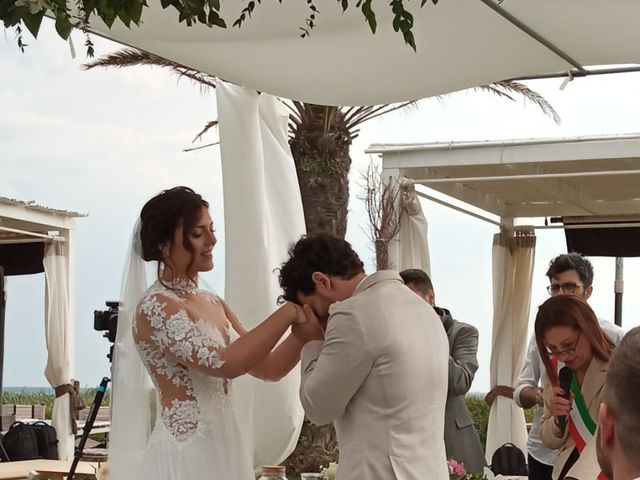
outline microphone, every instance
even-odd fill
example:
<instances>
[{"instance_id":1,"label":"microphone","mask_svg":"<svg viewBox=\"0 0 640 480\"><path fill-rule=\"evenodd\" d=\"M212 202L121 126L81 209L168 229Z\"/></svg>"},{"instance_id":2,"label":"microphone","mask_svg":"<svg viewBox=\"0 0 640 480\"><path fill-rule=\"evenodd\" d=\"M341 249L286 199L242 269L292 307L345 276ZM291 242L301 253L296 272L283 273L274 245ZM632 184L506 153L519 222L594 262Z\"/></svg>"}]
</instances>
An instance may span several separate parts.
<instances>
[{"instance_id":1,"label":"microphone","mask_svg":"<svg viewBox=\"0 0 640 480\"><path fill-rule=\"evenodd\" d=\"M564 393L563 397L570 400L570 390L571 384L573 377L573 371L567 366L565 366L560 369L558 377L559 379L559 386L563 389ZM563 435L566 428L567 417L566 415L558 417L559 427Z\"/></svg>"}]
</instances>

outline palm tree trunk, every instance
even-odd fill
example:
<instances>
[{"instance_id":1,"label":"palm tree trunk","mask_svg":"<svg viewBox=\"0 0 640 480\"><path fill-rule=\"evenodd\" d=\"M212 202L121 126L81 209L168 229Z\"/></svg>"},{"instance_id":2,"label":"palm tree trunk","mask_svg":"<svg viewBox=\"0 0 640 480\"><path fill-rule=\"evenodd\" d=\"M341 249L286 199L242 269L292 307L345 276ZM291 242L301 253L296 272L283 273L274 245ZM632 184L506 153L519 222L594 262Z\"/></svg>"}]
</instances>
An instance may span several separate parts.
<instances>
[{"instance_id":1,"label":"palm tree trunk","mask_svg":"<svg viewBox=\"0 0 640 480\"><path fill-rule=\"evenodd\" d=\"M332 107L305 104L305 114L290 140L290 145L296 168L300 186L307 231L308 233L329 232L343 239L346 235L349 191L348 177L351 164L349 150L352 140L350 132L345 127L344 116L341 111ZM338 448L335 431L332 424L319 427L305 419L300 439L295 449L284 463L290 473L299 473L306 471L317 471L333 462L338 462Z\"/></svg>"},{"instance_id":2,"label":"palm tree trunk","mask_svg":"<svg viewBox=\"0 0 640 480\"><path fill-rule=\"evenodd\" d=\"M296 168L300 186L306 225L308 233L329 232L343 239L346 233L349 192L348 176L351 163L349 152L351 141L350 132L345 128L344 115L333 107L306 104L306 117L298 126L290 140L290 145Z\"/></svg>"}]
</instances>

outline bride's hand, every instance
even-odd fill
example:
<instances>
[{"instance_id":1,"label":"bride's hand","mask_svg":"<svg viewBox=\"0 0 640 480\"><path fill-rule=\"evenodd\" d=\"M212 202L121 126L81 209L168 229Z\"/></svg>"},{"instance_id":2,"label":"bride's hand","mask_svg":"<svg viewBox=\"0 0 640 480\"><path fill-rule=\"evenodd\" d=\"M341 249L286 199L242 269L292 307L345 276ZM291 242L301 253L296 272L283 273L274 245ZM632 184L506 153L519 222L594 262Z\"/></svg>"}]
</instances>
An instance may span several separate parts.
<instances>
[{"instance_id":1,"label":"bride's hand","mask_svg":"<svg viewBox=\"0 0 640 480\"><path fill-rule=\"evenodd\" d=\"M311 307L306 304L303 308L304 315L307 320L303 323L297 323L292 326L292 332L299 340L305 343L314 340L324 340L324 333L323 329Z\"/></svg>"},{"instance_id":2,"label":"bride's hand","mask_svg":"<svg viewBox=\"0 0 640 480\"><path fill-rule=\"evenodd\" d=\"M294 322L293 320L293 324L300 324L308 322L302 307L293 303L290 304L295 308L296 316Z\"/></svg>"}]
</instances>

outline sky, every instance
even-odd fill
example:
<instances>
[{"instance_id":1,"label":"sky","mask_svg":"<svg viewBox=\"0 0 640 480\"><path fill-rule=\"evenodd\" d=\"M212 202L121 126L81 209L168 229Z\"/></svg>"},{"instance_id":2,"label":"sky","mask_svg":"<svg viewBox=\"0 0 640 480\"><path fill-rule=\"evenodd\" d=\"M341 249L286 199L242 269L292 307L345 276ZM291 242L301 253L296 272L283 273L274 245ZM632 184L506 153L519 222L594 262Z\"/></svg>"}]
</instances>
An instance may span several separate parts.
<instances>
[{"instance_id":1,"label":"sky","mask_svg":"<svg viewBox=\"0 0 640 480\"><path fill-rule=\"evenodd\" d=\"M71 58L69 45L57 37L50 22L45 20L38 41L29 38L26 53L19 52L11 30L0 36L0 196L88 214L76 220L76 376L83 386L96 386L109 371L107 340L93 329L93 311L105 309L104 301L118 299L125 252L133 224L144 202L164 188L186 184L202 194L210 203L219 241L214 251L216 268L203 276L220 294L224 293L224 220L220 158L217 146L184 153L205 123L217 118L214 92L202 92L193 84L151 67L84 71L83 37L74 36L78 58ZM352 146L351 197L347 238L365 262L368 273L374 271L372 250L367 235L367 220L361 196L361 172L372 162L380 164L380 158L363 153L371 143L428 142L553 137L640 132L640 98L637 94L638 73L577 79L560 91L561 80L539 80L526 83L550 101L563 119L560 127L533 106L521 100L513 102L485 93L469 91L421 101L413 110L397 112L365 124ZM423 207L429 223L431 270L438 304L451 310L455 318L476 326L480 331L479 364L472 392L488 391L492 315L491 242L497 227L423 199ZM46 361L44 334L44 276L37 275L8 278L4 386L47 386L43 372ZM538 230L531 312L547 298L545 273L550 259L567 250L562 231ZM595 271L594 292L590 302L599 317L613 319L614 259L591 258ZM624 260L625 290L622 321L626 328L640 324L640 260ZM117 50L119 45L94 37L97 55ZM204 138L206 144L218 140L214 131Z\"/></svg>"}]
</instances>

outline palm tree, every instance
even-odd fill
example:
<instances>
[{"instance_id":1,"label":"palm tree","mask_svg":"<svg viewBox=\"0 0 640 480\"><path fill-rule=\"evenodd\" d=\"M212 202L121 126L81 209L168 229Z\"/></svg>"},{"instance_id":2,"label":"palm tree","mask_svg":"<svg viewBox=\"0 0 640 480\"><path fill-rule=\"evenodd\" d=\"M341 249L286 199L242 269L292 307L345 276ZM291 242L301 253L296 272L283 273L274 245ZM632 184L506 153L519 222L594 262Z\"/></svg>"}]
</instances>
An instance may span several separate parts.
<instances>
[{"instance_id":1,"label":"palm tree","mask_svg":"<svg viewBox=\"0 0 640 480\"><path fill-rule=\"evenodd\" d=\"M346 233L349 192L348 177L351 165L350 146L359 133L359 128L364 122L396 110L416 104L413 102L405 102L400 104L356 107L325 106L294 101L284 101L290 112L289 122L290 144L300 186L306 225L308 233L329 232L343 238ZM124 49L100 58L85 65L86 69L102 67L156 66L166 68L180 77L188 78L204 89L215 88L217 78L155 55L133 49ZM557 123L561 121L553 107L540 95L519 82L503 81L477 88L510 100L515 100L514 95L520 95L537 106ZM204 133L218 123L214 121L208 123L193 141L200 139Z\"/></svg>"},{"instance_id":2,"label":"palm tree","mask_svg":"<svg viewBox=\"0 0 640 480\"><path fill-rule=\"evenodd\" d=\"M301 192L307 232L329 232L343 238L346 234L349 193L348 177L351 165L350 146L359 133L359 127L366 121L415 104L415 102L405 102L400 104L356 107L340 107L319 105L294 101L284 101L290 112L289 121L289 142L296 168ZM285 462L289 470L294 472L317 471L321 465L326 465L331 461L337 461L338 452L334 428L330 425L317 427L305 421L297 447ZM217 78L152 54L132 49L124 49L100 58L85 65L86 69L102 67L156 66L166 68L176 75L192 80L203 89L216 88ZM514 101L514 95L519 95L530 101L556 122L560 122L558 114L544 98L521 83L510 81L503 81L477 88ZM194 139L199 140L208 130L217 125L217 121L210 121Z\"/></svg>"}]
</instances>

